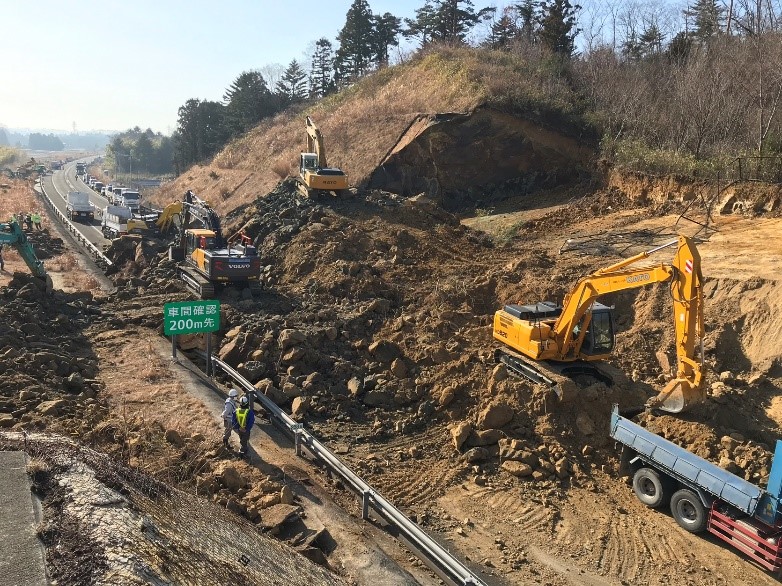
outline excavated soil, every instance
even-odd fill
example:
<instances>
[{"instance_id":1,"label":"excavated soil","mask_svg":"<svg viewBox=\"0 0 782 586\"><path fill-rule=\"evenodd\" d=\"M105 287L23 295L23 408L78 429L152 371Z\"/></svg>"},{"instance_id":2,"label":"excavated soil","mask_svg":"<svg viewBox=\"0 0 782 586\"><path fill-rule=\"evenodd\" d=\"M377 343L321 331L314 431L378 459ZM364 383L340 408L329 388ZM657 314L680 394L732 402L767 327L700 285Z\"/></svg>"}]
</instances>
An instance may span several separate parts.
<instances>
[{"instance_id":1,"label":"excavated soil","mask_svg":"<svg viewBox=\"0 0 782 586\"><path fill-rule=\"evenodd\" d=\"M782 222L774 210L718 217L707 232L677 216L694 197L676 181L654 182L631 177L623 184L615 177L604 191L585 186L507 199L498 208L461 221L424 197L407 198L373 190L342 198L302 199L288 183L225 216L225 224L248 234L256 242L264 267L264 291L257 297L230 288L221 293L223 313L218 352L272 399L284 406L390 500L480 569L490 584L772 584L776 580L718 541L684 532L666 512L649 511L635 499L626 479L617 477L618 454L607 435L610 406L637 407L664 385L674 359L670 301L667 288L660 285L605 297L604 302L614 306L619 332L612 367L617 373L615 385L585 383L576 400L562 404L553 395L510 376L493 362L492 313L504 304L560 299L581 275L662 243L681 232L698 236L706 283L705 352L709 398L682 416L642 414L638 422L755 483L766 481L773 442L782 432L782 363L779 355L782 246L777 235ZM110 350L127 337L160 333L162 303L186 298L162 247L124 238L108 252L118 260L117 291L104 299L63 298L66 307L80 300L94 315L87 324L74 320L51 323L74 330L86 352L78 372L84 389L98 393L94 410L105 409L99 398L124 366ZM224 486L219 450L203 449L183 477L208 483L214 501L235 499L237 512L249 518L251 505ZM0 421L17 430L40 421L37 403L16 414L18 388L6 396ZM78 429L77 399L68 398L62 407L71 417L55 418L56 426ZM334 483L326 487L351 512L359 509L356 500ZM142 445L128 459L172 458L169 448L158 452ZM138 443L150 432L134 421L121 437ZM50 379L62 388L72 373L52 362ZM13 331L0 350L0 364L20 335ZM182 451L204 439L184 435ZM91 371L97 356L102 374L97 381ZM263 517L263 493L253 510ZM18 284L5 297L20 299ZM171 430L162 427L151 436L158 439ZM191 337L186 346L197 347L202 341Z\"/></svg>"}]
</instances>

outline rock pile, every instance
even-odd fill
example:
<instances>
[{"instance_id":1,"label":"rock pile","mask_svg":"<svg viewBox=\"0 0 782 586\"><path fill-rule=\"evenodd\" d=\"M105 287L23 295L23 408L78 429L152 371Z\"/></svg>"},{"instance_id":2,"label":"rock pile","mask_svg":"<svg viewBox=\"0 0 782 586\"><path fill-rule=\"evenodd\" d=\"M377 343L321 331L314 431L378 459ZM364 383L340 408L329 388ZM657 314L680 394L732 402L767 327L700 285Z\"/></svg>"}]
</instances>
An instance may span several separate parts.
<instances>
[{"instance_id":1,"label":"rock pile","mask_svg":"<svg viewBox=\"0 0 782 586\"><path fill-rule=\"evenodd\" d=\"M84 333L85 328L100 312L90 293L65 294L60 292L47 293L44 281L26 274L16 273L8 286L0 292L0 373L3 377L3 384L0 390L0 428L45 427L47 422L60 418L66 419L76 411L98 408L96 398L102 386L95 378L98 372L97 360Z\"/></svg>"}]
</instances>

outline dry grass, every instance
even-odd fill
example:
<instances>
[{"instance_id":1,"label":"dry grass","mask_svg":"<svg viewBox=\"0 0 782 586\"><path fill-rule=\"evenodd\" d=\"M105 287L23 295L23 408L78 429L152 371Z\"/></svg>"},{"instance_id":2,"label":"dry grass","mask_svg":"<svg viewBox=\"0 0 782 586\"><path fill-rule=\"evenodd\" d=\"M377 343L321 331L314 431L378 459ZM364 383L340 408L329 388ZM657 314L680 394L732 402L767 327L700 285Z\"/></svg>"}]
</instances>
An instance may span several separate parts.
<instances>
[{"instance_id":1,"label":"dry grass","mask_svg":"<svg viewBox=\"0 0 782 586\"><path fill-rule=\"evenodd\" d=\"M154 332L138 330L129 335L127 331L117 330L112 337L104 337L96 342L95 348L101 364L107 364L98 377L106 384L106 395L112 404L118 407L122 406L135 416L141 417L149 424L157 423L167 429L174 429L186 437L199 432L208 438L218 436L221 430L213 416L200 401L195 400L188 394L172 371L169 362L161 357L157 350L158 341Z\"/></svg>"},{"instance_id":2,"label":"dry grass","mask_svg":"<svg viewBox=\"0 0 782 586\"><path fill-rule=\"evenodd\" d=\"M565 103L570 93L566 85L542 81L549 74L535 70L521 57L499 53L452 49L441 49L424 54L410 62L385 69L367 77L351 87L304 110L291 109L263 122L247 134L227 146L210 164L192 167L186 174L162 188L153 197L160 206L181 198L183 192L191 188L202 197L215 203L219 212L224 213L271 190L281 178L292 172L306 143L305 116L311 115L324 135L328 164L345 170L352 186L364 182L393 147L410 124L419 115L446 112L468 112L480 105L488 103L508 108L514 103L522 107L538 99L558 100Z\"/></svg>"}]
</instances>

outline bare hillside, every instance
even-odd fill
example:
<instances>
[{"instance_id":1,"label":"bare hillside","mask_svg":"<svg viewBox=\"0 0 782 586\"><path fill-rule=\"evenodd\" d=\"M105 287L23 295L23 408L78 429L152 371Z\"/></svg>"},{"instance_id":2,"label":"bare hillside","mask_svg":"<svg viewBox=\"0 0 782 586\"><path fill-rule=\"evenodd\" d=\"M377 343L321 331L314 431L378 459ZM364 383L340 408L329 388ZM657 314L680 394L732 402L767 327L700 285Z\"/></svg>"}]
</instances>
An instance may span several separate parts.
<instances>
[{"instance_id":1,"label":"bare hillside","mask_svg":"<svg viewBox=\"0 0 782 586\"><path fill-rule=\"evenodd\" d=\"M299 154L306 146L305 115L311 115L324 134L329 164L347 172L351 186L366 186L393 191L406 196L423 192L450 207L474 204L510 180L514 189L525 190L558 183L589 173L593 139L589 131L580 127L568 101L568 88L538 85L532 67L519 57L488 53L479 60L473 52L445 49L371 75L354 86L303 111L287 111L263 123L243 137L228 145L210 164L193 167L155 196L159 204L169 203L189 188L208 200L223 213L270 191L281 178L296 172Z\"/></svg>"}]
</instances>

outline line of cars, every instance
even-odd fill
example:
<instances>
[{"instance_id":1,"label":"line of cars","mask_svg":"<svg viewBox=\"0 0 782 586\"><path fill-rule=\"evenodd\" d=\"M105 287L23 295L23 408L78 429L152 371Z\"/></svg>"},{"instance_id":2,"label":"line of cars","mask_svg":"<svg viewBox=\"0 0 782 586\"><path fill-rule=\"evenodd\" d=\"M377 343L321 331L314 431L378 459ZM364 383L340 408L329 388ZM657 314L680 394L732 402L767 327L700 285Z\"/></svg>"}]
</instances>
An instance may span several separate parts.
<instances>
[{"instance_id":1,"label":"line of cars","mask_svg":"<svg viewBox=\"0 0 782 586\"><path fill-rule=\"evenodd\" d=\"M101 217L101 230L105 238L114 239L126 234L137 232L147 232L151 226L141 214L141 195L137 190L118 185L106 184L86 173L86 165L79 163L77 167L77 177L82 176L82 180L93 190L106 199L108 205L104 208L98 208L91 202L89 194L81 191L70 191L66 198L66 215L72 220L85 220L90 223L98 216Z\"/></svg>"}]
</instances>

